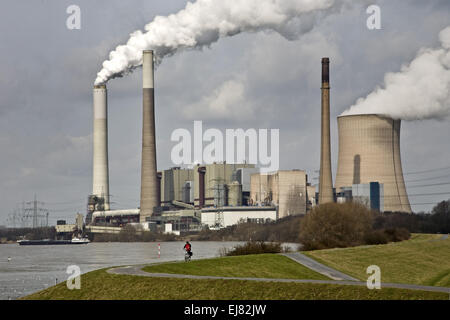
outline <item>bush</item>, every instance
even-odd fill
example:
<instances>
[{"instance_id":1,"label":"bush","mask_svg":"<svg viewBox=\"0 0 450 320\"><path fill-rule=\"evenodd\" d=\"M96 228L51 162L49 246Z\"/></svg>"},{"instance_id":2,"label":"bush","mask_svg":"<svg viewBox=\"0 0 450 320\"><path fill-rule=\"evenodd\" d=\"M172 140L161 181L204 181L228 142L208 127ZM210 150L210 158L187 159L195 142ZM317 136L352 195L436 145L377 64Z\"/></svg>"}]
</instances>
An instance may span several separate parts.
<instances>
[{"instance_id":1,"label":"bush","mask_svg":"<svg viewBox=\"0 0 450 320\"><path fill-rule=\"evenodd\" d=\"M223 249L219 252L221 256L234 256L243 255L256 254L271 253L275 253L288 252L290 248L286 247L282 247L280 243L267 243L263 241L249 241L243 245L239 245L235 246L232 250Z\"/></svg>"},{"instance_id":2,"label":"bush","mask_svg":"<svg viewBox=\"0 0 450 320\"><path fill-rule=\"evenodd\" d=\"M387 236L389 241L392 242L396 242L406 240L410 238L410 233L407 229L403 228L393 228L389 229L385 229L384 232Z\"/></svg>"},{"instance_id":3,"label":"bush","mask_svg":"<svg viewBox=\"0 0 450 320\"><path fill-rule=\"evenodd\" d=\"M384 230L377 230L367 233L364 239L365 244L370 245L382 244L386 244L389 242L389 238L387 234L386 234Z\"/></svg>"},{"instance_id":4,"label":"bush","mask_svg":"<svg viewBox=\"0 0 450 320\"><path fill-rule=\"evenodd\" d=\"M369 233L365 237L365 244L370 245L382 244L386 244L390 242L396 242L406 240L410 238L410 233L407 229L403 228L392 228L388 229L381 229L375 230Z\"/></svg>"},{"instance_id":5,"label":"bush","mask_svg":"<svg viewBox=\"0 0 450 320\"><path fill-rule=\"evenodd\" d=\"M314 208L300 223L300 240L303 250L311 250L362 245L365 243L365 238L372 230L373 221L375 214L362 204L349 202L341 204L333 203L324 204Z\"/></svg>"}]
</instances>

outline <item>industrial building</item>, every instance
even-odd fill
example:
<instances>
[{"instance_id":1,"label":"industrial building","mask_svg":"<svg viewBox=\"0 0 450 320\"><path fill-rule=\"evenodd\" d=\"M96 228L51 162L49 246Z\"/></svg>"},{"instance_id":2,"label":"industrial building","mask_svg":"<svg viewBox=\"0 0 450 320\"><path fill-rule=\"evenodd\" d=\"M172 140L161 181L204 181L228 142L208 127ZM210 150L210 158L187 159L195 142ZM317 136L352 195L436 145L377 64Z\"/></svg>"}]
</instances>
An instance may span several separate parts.
<instances>
[{"instance_id":1,"label":"industrial building","mask_svg":"<svg viewBox=\"0 0 450 320\"><path fill-rule=\"evenodd\" d=\"M60 239L64 239L65 238L70 239L73 235L77 235L77 236L82 234L84 230L84 219L82 214L78 213L77 212L75 219L75 223L73 224L67 224L65 220L58 220L56 225L55 227L56 233L56 237Z\"/></svg>"},{"instance_id":2,"label":"industrial building","mask_svg":"<svg viewBox=\"0 0 450 320\"><path fill-rule=\"evenodd\" d=\"M249 179L250 171L243 171L238 169L251 169L256 170L254 164L238 164L214 163L213 164L199 165L194 166L194 204L196 208L201 208L211 206L224 206L228 204L228 190L233 190L229 193L232 201L236 204L242 203L242 195L236 196L236 192L241 193L241 191L235 189L239 187L233 182L236 181L241 185L245 185L245 191L249 193L248 186L250 183Z\"/></svg>"},{"instance_id":3,"label":"industrial building","mask_svg":"<svg viewBox=\"0 0 450 320\"><path fill-rule=\"evenodd\" d=\"M400 153L400 130L401 122L384 116L372 114L339 116L338 118L339 146L337 174L335 187L338 193L345 187L350 187L354 184L367 184L371 182L377 182L383 185L384 191L384 211L391 211L412 212L404 183Z\"/></svg>"},{"instance_id":4,"label":"industrial building","mask_svg":"<svg viewBox=\"0 0 450 320\"><path fill-rule=\"evenodd\" d=\"M240 206L234 206L230 207L224 207L219 209L215 208L205 208L201 210L201 224L207 226L211 229L217 229L231 226L242 222L265 223L277 220L277 209L273 206L262 207Z\"/></svg>"},{"instance_id":5,"label":"industrial building","mask_svg":"<svg viewBox=\"0 0 450 320\"><path fill-rule=\"evenodd\" d=\"M181 202L189 204L194 204L194 169L183 169L179 167L174 167L161 172L160 188L161 192L161 206L171 205L175 201Z\"/></svg>"},{"instance_id":6,"label":"industrial building","mask_svg":"<svg viewBox=\"0 0 450 320\"><path fill-rule=\"evenodd\" d=\"M253 205L264 206L275 206L278 210L278 218L282 218L291 215L306 214L308 200L307 185L307 176L305 171L299 170L281 170L273 173L256 173L251 175L251 201Z\"/></svg>"},{"instance_id":7,"label":"industrial building","mask_svg":"<svg viewBox=\"0 0 450 320\"><path fill-rule=\"evenodd\" d=\"M337 202L340 203L348 202L352 201L360 203L364 205L370 209L380 211L380 212L384 211L384 185L377 182L372 182L365 184L354 184L350 187L342 187L341 192L337 194Z\"/></svg>"}]
</instances>

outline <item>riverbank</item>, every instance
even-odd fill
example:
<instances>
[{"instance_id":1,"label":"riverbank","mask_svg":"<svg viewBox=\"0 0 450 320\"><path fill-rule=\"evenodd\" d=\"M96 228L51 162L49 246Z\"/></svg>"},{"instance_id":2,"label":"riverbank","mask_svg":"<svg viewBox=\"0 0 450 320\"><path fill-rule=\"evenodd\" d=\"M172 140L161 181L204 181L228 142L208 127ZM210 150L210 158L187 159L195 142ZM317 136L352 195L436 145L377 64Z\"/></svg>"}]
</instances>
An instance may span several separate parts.
<instances>
[{"instance_id":1,"label":"riverbank","mask_svg":"<svg viewBox=\"0 0 450 320\"><path fill-rule=\"evenodd\" d=\"M83 274L92 271L115 266L125 265L148 264L178 260L179 261L184 259L183 247L185 242L172 242L133 242L120 243L116 242L106 243L95 242L80 246L76 245L65 245L21 246L16 243L0 245L0 300L16 299L50 287L57 282L65 282L68 276L66 272L67 268L72 265L77 265ZM230 249L242 242L192 242L196 260L218 257L221 250Z\"/></svg>"},{"instance_id":2,"label":"riverbank","mask_svg":"<svg viewBox=\"0 0 450 320\"><path fill-rule=\"evenodd\" d=\"M275 254L264 254L233 257L225 257L193 261L187 264L183 262L158 264L144 268L146 276L119 274L114 274L103 269L87 273L81 276L81 290L68 290L65 282L28 296L23 299L67 299L84 300L123 299L192 300L284 300L288 299L299 300L327 300L331 299L346 300L356 299L361 300L448 300L448 293L392 288L383 288L379 290L369 290L366 286L331 283L303 283L293 282L303 279L313 282L327 281L326 277L311 270L283 256ZM190 275L194 274L229 277L233 276L266 278L271 281L263 281L244 279L185 278L176 276L181 272ZM153 272L164 272L169 274L162 277Z\"/></svg>"}]
</instances>

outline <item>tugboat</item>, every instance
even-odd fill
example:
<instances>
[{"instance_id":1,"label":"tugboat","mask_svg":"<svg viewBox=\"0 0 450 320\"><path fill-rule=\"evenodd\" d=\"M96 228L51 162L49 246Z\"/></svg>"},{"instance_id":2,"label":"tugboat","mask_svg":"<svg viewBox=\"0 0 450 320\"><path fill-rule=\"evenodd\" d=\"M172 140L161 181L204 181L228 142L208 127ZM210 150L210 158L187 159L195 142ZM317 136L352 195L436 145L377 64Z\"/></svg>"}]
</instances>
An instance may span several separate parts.
<instances>
[{"instance_id":1,"label":"tugboat","mask_svg":"<svg viewBox=\"0 0 450 320\"><path fill-rule=\"evenodd\" d=\"M19 240L16 242L20 245L56 245L77 244L87 244L91 241L90 240L86 238L78 238L76 237L71 240L53 240L49 239L39 240Z\"/></svg>"}]
</instances>

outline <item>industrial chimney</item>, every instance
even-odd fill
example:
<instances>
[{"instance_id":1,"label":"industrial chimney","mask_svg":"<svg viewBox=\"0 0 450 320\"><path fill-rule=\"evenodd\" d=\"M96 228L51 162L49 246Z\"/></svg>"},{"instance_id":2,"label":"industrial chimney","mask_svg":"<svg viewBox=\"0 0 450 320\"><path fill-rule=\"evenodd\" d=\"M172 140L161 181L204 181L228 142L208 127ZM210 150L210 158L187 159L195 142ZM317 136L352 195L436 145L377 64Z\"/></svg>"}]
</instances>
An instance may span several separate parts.
<instances>
[{"instance_id":1,"label":"industrial chimney","mask_svg":"<svg viewBox=\"0 0 450 320\"><path fill-rule=\"evenodd\" d=\"M93 112L94 116L93 127L93 190L92 194L104 200L104 210L110 210L109 199L109 181L108 158L108 139L107 116L107 92L106 85L95 85L93 91Z\"/></svg>"},{"instance_id":2,"label":"industrial chimney","mask_svg":"<svg viewBox=\"0 0 450 320\"><path fill-rule=\"evenodd\" d=\"M154 73L153 50L145 50L143 53L143 117L142 140L141 180L140 211L140 222L145 222L146 217L150 217L153 213L154 207L157 207L159 202L157 198L158 190L156 155L155 126L154 97Z\"/></svg>"},{"instance_id":3,"label":"industrial chimney","mask_svg":"<svg viewBox=\"0 0 450 320\"><path fill-rule=\"evenodd\" d=\"M334 202L333 186L332 182L331 159L330 132L330 97L329 93L330 89L329 82L329 58L322 58L322 85L321 92L322 90L321 101L321 153L320 166L319 189L319 204L322 204L330 202Z\"/></svg>"},{"instance_id":4,"label":"industrial chimney","mask_svg":"<svg viewBox=\"0 0 450 320\"><path fill-rule=\"evenodd\" d=\"M336 180L336 189L338 193L341 187L350 187L354 184L367 184L371 182L378 182L384 185L384 211L392 211L411 212L411 209L404 182L400 153L400 133L401 121L375 114L366 114L362 115L338 116L339 144L338 166Z\"/></svg>"}]
</instances>

